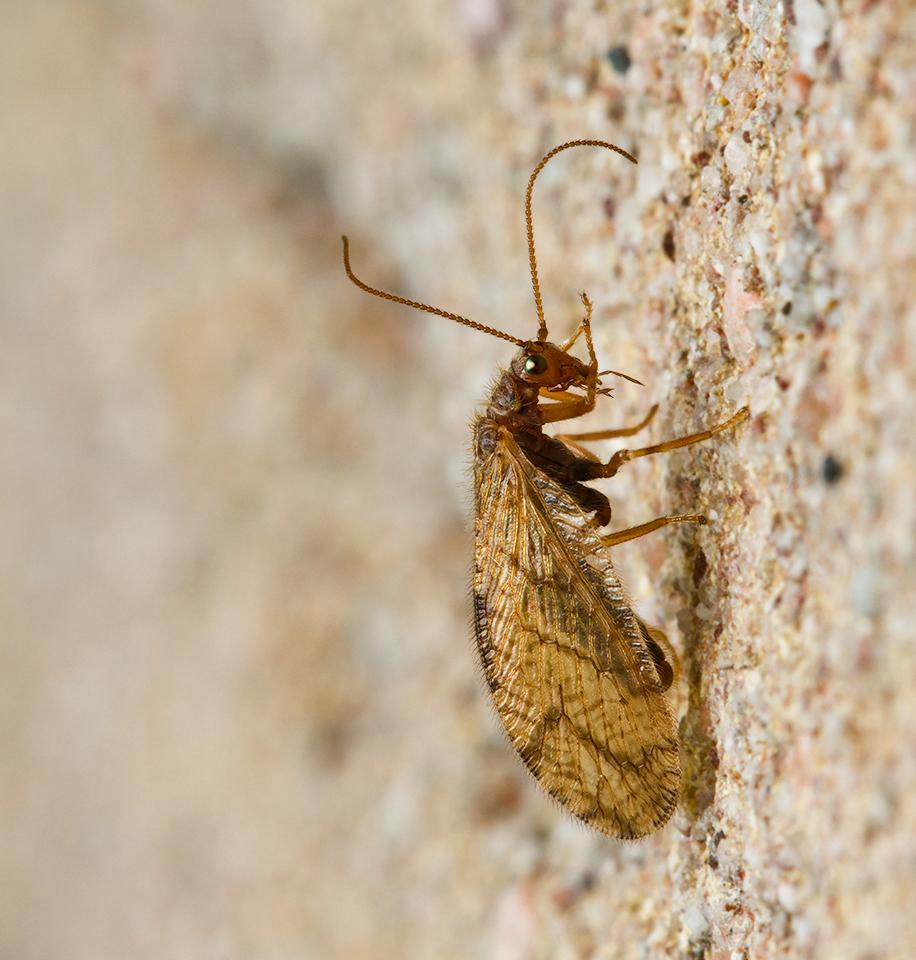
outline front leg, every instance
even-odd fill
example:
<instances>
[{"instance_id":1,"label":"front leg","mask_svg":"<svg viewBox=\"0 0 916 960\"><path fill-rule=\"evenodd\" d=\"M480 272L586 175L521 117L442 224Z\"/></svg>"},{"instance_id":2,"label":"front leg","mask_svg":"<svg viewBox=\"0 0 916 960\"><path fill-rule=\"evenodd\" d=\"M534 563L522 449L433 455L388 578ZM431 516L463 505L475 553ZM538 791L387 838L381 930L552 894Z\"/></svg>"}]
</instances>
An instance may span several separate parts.
<instances>
[{"instance_id":1,"label":"front leg","mask_svg":"<svg viewBox=\"0 0 916 960\"><path fill-rule=\"evenodd\" d=\"M594 409L595 403L595 394L593 389L590 394L574 399L537 405L542 424L552 423L564 420L580 417Z\"/></svg>"},{"instance_id":2,"label":"front leg","mask_svg":"<svg viewBox=\"0 0 916 960\"><path fill-rule=\"evenodd\" d=\"M588 378L584 385L586 393L585 397L579 397L566 391L558 391L542 390L545 395L560 398L570 397L572 399L561 399L555 403L538 407L542 423L551 423L567 419L573 419L589 412L594 408L597 390L598 376L598 366L591 334L590 323L593 307L587 295L583 292L580 297L585 308L585 314L577 331L562 349L567 350L581 333L585 334L589 357Z\"/></svg>"}]
</instances>

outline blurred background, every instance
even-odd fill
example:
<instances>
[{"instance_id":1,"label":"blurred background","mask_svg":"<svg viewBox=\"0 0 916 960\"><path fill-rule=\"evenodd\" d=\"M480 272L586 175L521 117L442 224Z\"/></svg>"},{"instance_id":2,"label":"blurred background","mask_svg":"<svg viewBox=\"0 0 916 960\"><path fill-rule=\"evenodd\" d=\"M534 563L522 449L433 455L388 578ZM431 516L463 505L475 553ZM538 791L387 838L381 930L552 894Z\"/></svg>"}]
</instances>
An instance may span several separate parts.
<instances>
[{"instance_id":1,"label":"blurred background","mask_svg":"<svg viewBox=\"0 0 916 960\"><path fill-rule=\"evenodd\" d=\"M903 0L704 3L460 0L288 4L277 0L44 0L4 5L0 93L0 413L5 441L2 463L0 956L14 960L144 958L495 958L766 957L911 958L916 950L916 808L913 362L914 8ZM369 282L527 337L535 332L521 210L526 176L546 149L578 136L608 139L639 155L638 169L603 151L574 150L553 161L539 181L535 210L547 318L557 339L577 322L579 288L592 295L599 358L647 384L623 384L583 429L635 421L659 401L653 441L697 429L749 401L755 416L739 435L629 468L607 485L619 528L674 511L707 511L710 528L662 532L614 553L640 613L665 628L685 662L676 697L685 747L685 796L671 826L640 844L593 836L543 797L504 744L478 672L466 597L471 554L468 423L510 345L359 293L342 274L339 234L349 233L354 268Z\"/></svg>"}]
</instances>

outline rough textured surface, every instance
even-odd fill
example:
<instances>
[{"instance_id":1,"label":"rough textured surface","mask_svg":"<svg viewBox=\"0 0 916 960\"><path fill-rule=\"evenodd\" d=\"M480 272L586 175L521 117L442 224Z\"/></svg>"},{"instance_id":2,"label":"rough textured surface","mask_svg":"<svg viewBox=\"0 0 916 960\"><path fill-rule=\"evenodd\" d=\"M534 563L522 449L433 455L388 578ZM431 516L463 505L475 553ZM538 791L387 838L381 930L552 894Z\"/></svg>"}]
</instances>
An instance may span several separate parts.
<instances>
[{"instance_id":1,"label":"rough textured surface","mask_svg":"<svg viewBox=\"0 0 916 960\"><path fill-rule=\"evenodd\" d=\"M2 390L2 817L0 956L14 958L558 958L908 958L916 954L916 813L913 357L914 6L902 0L688 3L338 1L326 4L52 0L7 8L0 62ZM536 790L497 732L468 642L467 421L507 345L440 320L367 299L343 280L337 237L346 228L357 268L374 282L528 336L534 327L520 210L526 174L550 145L581 136L607 138L639 154L638 169L604 153L557 157L538 184L535 213L547 318L558 333L573 325L581 287L594 299L598 355L648 386L622 385L588 425L629 422L660 401L653 439L696 428L748 401L755 415L740 437L629 466L607 486L620 527L671 511L704 510L717 522L700 532L674 529L617 550L618 564L643 616L667 629L684 658L679 708L689 761L682 805L665 831L639 844L618 844L576 826Z\"/></svg>"}]
</instances>

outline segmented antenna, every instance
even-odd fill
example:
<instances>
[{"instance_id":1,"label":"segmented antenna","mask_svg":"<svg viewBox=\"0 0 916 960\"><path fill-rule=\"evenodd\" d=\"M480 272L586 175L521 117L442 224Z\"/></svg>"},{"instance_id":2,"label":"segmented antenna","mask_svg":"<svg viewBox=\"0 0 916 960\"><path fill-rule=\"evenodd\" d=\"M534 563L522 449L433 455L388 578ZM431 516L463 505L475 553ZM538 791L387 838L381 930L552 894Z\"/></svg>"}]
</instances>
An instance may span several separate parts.
<instances>
[{"instance_id":1,"label":"segmented antenna","mask_svg":"<svg viewBox=\"0 0 916 960\"><path fill-rule=\"evenodd\" d=\"M629 153L616 145L604 141L588 139L581 139L564 143L556 147L544 156L534 169L528 183L525 199L525 215L532 285L539 323L538 341L546 341L548 335L538 278L533 231L532 210L532 193L535 180L548 161L557 154L572 147L583 146L594 146L606 148L623 156L635 164L638 160Z\"/></svg>"},{"instance_id":2,"label":"segmented antenna","mask_svg":"<svg viewBox=\"0 0 916 960\"><path fill-rule=\"evenodd\" d=\"M380 298L419 309L423 311L443 317L506 340L522 347L524 341L509 334L459 315L419 302L386 292L368 285L358 278L352 271L349 260L349 246L347 236L342 236L344 266L348 277L357 287L370 294Z\"/></svg>"}]
</instances>

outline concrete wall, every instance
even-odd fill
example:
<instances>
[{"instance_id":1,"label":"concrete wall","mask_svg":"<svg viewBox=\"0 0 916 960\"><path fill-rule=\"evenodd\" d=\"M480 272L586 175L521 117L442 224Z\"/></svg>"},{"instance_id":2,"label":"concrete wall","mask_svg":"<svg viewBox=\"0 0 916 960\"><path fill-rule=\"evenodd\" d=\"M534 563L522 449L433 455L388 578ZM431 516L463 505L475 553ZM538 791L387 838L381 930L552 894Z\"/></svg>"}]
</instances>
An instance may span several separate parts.
<instances>
[{"instance_id":1,"label":"concrete wall","mask_svg":"<svg viewBox=\"0 0 916 960\"><path fill-rule=\"evenodd\" d=\"M327 960L646 958L911 958L916 952L916 759L914 674L913 191L913 6L901 0L696 3L484 0L313 3L47 0L6 10L0 84L2 504L2 811L0 955L6 959L287 958ZM535 332L521 212L525 178L546 148L575 137L607 138L639 154L638 169L603 151L572 151L553 161L537 185L535 213L547 317L557 336L573 327L580 288L592 295L599 357L647 384L622 384L586 425L623 424L660 402L653 440L693 430L749 401L754 417L735 437L630 466L606 485L620 527L673 511L707 511L711 526L662 532L614 552L640 613L665 627L685 662L677 699L687 760L683 802L667 829L640 844L615 843L580 828L543 797L502 742L475 665L465 591L470 556L467 419L511 347L446 321L366 298L344 281L338 234L350 234L355 265L368 280L528 337Z\"/></svg>"}]
</instances>

